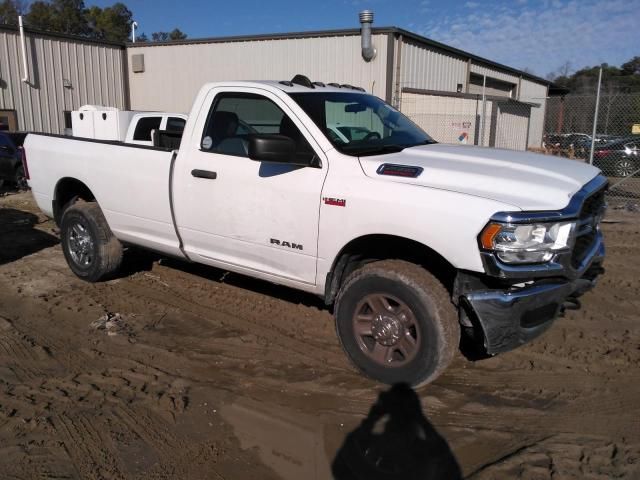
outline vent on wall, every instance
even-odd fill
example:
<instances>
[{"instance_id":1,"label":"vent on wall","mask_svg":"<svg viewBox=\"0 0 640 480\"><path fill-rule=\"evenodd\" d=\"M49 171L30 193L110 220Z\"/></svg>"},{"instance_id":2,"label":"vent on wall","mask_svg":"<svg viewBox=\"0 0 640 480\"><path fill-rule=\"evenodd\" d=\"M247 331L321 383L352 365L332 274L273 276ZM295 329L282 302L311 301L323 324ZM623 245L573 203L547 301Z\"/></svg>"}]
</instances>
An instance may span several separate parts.
<instances>
[{"instance_id":1,"label":"vent on wall","mask_svg":"<svg viewBox=\"0 0 640 480\"><path fill-rule=\"evenodd\" d=\"M132 71L135 73L143 73L145 70L144 58L144 54L134 54L131 58Z\"/></svg>"}]
</instances>

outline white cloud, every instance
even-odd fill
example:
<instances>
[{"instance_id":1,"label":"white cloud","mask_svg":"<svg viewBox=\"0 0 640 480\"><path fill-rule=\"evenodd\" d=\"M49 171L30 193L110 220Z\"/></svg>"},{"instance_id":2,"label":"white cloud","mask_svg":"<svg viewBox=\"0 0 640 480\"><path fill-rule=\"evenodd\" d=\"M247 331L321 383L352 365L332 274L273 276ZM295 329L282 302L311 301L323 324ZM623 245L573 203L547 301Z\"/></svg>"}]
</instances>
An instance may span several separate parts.
<instances>
[{"instance_id":1,"label":"white cloud","mask_svg":"<svg viewBox=\"0 0 640 480\"><path fill-rule=\"evenodd\" d=\"M430 38L517 68L529 68L539 75L544 76L568 60L577 68L594 65L604 62L619 64L639 53L640 33L637 20L640 9L640 0L553 0L546 2L529 2L521 0L516 3L492 5L485 3L482 8L471 11L458 11L458 15L446 17L432 17L420 32Z\"/></svg>"},{"instance_id":2,"label":"white cloud","mask_svg":"<svg viewBox=\"0 0 640 480\"><path fill-rule=\"evenodd\" d=\"M465 7L470 9L477 8L479 5L479 3L472 1L467 1L464 5Z\"/></svg>"}]
</instances>

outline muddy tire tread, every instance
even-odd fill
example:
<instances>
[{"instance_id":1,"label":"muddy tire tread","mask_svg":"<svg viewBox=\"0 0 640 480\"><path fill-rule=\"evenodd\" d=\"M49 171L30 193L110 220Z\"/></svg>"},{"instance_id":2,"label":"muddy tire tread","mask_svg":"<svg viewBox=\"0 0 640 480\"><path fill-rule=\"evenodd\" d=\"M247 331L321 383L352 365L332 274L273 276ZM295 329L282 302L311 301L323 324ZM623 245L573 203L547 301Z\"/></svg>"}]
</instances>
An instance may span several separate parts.
<instances>
[{"instance_id":1,"label":"muddy tire tread","mask_svg":"<svg viewBox=\"0 0 640 480\"><path fill-rule=\"evenodd\" d=\"M339 291L335 304L335 313L338 311L345 292L356 282L368 276L376 276L394 280L401 280L414 289L426 303L431 303L437 313L440 322L434 322L440 333L439 361L434 371L427 377L412 385L415 389L431 382L443 373L453 360L458 350L460 339L460 327L456 310L445 287L435 276L422 266L402 260L382 260L369 263L355 271L346 279ZM343 348L344 348L340 334L337 335ZM350 356L347 355L351 363L357 368Z\"/></svg>"}]
</instances>

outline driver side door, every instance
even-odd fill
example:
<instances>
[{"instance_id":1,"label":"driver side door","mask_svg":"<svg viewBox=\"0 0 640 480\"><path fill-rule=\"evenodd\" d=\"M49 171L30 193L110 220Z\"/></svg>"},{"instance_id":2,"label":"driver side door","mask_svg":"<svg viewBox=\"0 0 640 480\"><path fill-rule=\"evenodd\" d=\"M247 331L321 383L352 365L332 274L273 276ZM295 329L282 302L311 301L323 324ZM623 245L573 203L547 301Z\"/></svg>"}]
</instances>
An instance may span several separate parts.
<instances>
[{"instance_id":1,"label":"driver side door","mask_svg":"<svg viewBox=\"0 0 640 480\"><path fill-rule=\"evenodd\" d=\"M283 101L268 91L254 88L228 90L218 88L209 92L197 123L186 155L177 159L182 166L176 172L175 185L181 186L176 192L176 221L186 252L193 260L283 283L300 282L311 285L315 284L317 255L318 227L322 185L327 173L326 158L300 120L291 112ZM255 133L293 136L299 153L309 159L315 155L321 160L312 167L254 161L248 157L248 137Z\"/></svg>"}]
</instances>

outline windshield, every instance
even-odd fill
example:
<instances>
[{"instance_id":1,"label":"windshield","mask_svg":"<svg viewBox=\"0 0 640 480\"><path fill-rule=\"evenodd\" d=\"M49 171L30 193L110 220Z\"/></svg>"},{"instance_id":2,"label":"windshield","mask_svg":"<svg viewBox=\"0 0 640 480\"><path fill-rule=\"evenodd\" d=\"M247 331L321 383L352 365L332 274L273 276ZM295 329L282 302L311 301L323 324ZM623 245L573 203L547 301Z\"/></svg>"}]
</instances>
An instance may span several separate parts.
<instances>
[{"instance_id":1,"label":"windshield","mask_svg":"<svg viewBox=\"0 0 640 480\"><path fill-rule=\"evenodd\" d=\"M337 92L317 93L294 93L290 95L303 109L324 133L337 150L348 155L357 156L374 155L400 151L408 147L436 143L431 137L401 113L375 96L349 92Z\"/></svg>"}]
</instances>

